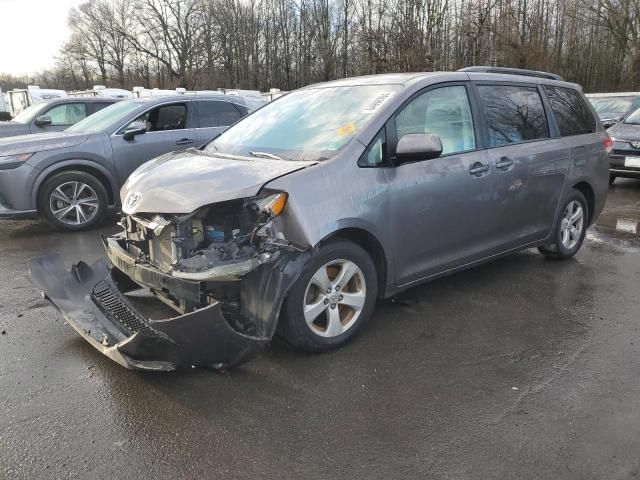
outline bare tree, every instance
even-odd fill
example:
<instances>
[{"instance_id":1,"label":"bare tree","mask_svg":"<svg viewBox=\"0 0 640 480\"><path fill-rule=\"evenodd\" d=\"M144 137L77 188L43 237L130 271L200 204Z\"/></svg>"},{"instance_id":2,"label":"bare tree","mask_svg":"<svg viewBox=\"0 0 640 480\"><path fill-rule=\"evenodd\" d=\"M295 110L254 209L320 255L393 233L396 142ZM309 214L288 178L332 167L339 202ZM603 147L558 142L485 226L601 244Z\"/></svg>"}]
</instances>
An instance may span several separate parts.
<instances>
[{"instance_id":1,"label":"bare tree","mask_svg":"<svg viewBox=\"0 0 640 480\"><path fill-rule=\"evenodd\" d=\"M267 89L273 86L288 89L344 76L403 71L453 70L468 65L496 65L549 70L580 83L588 90L612 90L637 88L640 83L640 1L636 0L90 0L71 11L69 21L73 34L58 56L59 67L42 73L51 85L85 85L97 79L105 84L111 81L127 88L140 84L145 86L203 88L230 87Z\"/></svg>"}]
</instances>

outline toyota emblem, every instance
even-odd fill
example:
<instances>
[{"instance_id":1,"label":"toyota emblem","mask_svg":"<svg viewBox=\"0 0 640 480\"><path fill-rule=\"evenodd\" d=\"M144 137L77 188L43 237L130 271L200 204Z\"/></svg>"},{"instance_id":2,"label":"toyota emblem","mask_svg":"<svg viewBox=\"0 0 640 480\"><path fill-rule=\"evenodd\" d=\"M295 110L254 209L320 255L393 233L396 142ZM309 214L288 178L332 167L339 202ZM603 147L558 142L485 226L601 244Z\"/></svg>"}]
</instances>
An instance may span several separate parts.
<instances>
[{"instance_id":1,"label":"toyota emblem","mask_svg":"<svg viewBox=\"0 0 640 480\"><path fill-rule=\"evenodd\" d=\"M127 197L126 204L127 208L131 209L132 208L136 205L142 195L138 192L133 192Z\"/></svg>"},{"instance_id":2,"label":"toyota emblem","mask_svg":"<svg viewBox=\"0 0 640 480\"><path fill-rule=\"evenodd\" d=\"M640 141L633 141L635 142L631 142L631 144L632 148L636 149L640 149Z\"/></svg>"}]
</instances>

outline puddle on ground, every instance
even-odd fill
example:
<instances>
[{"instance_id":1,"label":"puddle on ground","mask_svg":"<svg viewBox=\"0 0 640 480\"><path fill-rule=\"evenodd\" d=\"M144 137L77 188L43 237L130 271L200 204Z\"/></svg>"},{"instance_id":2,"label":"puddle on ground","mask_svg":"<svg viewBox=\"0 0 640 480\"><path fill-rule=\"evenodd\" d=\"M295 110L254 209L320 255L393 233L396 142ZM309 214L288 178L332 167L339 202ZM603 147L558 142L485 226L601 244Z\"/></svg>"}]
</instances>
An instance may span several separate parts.
<instances>
[{"instance_id":1,"label":"puddle on ground","mask_svg":"<svg viewBox=\"0 0 640 480\"><path fill-rule=\"evenodd\" d=\"M618 218L607 215L601 215L596 222L593 228L598 232L629 237L640 237L640 216L637 218L624 217Z\"/></svg>"},{"instance_id":2,"label":"puddle on ground","mask_svg":"<svg viewBox=\"0 0 640 480\"><path fill-rule=\"evenodd\" d=\"M614 185L610 189L605 207L593 227L593 231L603 234L609 235L633 243L638 239L640 244L640 181L629 179L618 179Z\"/></svg>"}]
</instances>

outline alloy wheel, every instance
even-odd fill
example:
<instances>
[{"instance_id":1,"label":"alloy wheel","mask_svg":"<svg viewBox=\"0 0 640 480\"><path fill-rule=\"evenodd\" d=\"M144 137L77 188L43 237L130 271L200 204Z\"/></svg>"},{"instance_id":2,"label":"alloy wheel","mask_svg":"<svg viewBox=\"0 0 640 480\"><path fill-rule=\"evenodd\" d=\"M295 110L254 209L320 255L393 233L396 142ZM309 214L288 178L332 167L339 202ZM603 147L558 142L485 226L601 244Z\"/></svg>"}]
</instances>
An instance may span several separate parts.
<instances>
[{"instance_id":1,"label":"alloy wheel","mask_svg":"<svg viewBox=\"0 0 640 480\"><path fill-rule=\"evenodd\" d=\"M360 269L353 261L338 259L327 263L318 269L310 280L305 292L303 309L305 321L311 330L317 335L330 338L339 336L352 327L357 321L365 304L366 294L366 284L364 276Z\"/></svg>"},{"instance_id":2,"label":"alloy wheel","mask_svg":"<svg viewBox=\"0 0 640 480\"><path fill-rule=\"evenodd\" d=\"M52 191L49 201L51 213L61 222L70 225L81 225L89 222L94 218L98 211L99 207L99 200L98 196L93 188L85 183L77 181L72 181L61 184Z\"/></svg>"},{"instance_id":3,"label":"alloy wheel","mask_svg":"<svg viewBox=\"0 0 640 480\"><path fill-rule=\"evenodd\" d=\"M565 208L562 219L560 228L562 245L568 250L572 250L579 242L584 228L584 210L581 204L577 201L573 200Z\"/></svg>"}]
</instances>

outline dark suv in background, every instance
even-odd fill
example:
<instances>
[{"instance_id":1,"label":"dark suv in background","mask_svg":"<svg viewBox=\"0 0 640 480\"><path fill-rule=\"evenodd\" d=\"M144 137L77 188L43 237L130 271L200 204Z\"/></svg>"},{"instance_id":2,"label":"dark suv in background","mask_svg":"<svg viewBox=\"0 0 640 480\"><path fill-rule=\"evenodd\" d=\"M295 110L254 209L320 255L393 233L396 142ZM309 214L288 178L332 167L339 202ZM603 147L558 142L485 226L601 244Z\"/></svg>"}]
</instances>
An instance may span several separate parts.
<instances>
[{"instance_id":1,"label":"dark suv in background","mask_svg":"<svg viewBox=\"0 0 640 480\"><path fill-rule=\"evenodd\" d=\"M62 131L104 108L120 100L119 99L84 97L73 98L65 97L37 103L30 106L21 112L8 122L0 122L0 137L8 137L31 134Z\"/></svg>"},{"instance_id":2,"label":"dark suv in background","mask_svg":"<svg viewBox=\"0 0 640 480\"><path fill-rule=\"evenodd\" d=\"M588 98L599 117L604 127L608 128L620 121L626 116L640 107L640 95L603 94L590 94Z\"/></svg>"},{"instance_id":3,"label":"dark suv in background","mask_svg":"<svg viewBox=\"0 0 640 480\"><path fill-rule=\"evenodd\" d=\"M640 178L640 108L629 115L622 121L608 129L614 143L613 151L610 157L610 183L612 184L617 177Z\"/></svg>"}]
</instances>

